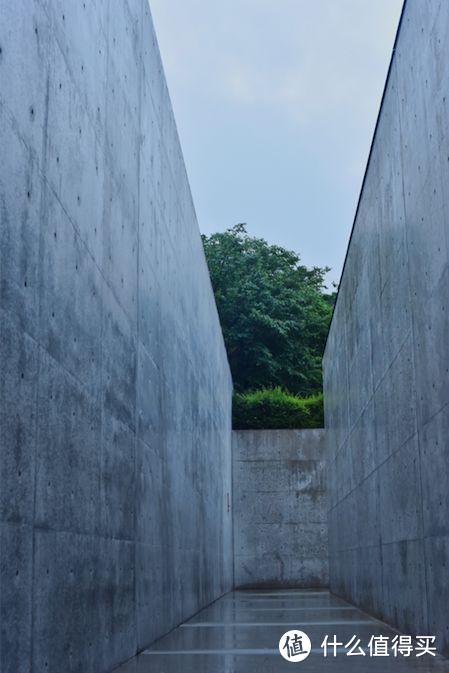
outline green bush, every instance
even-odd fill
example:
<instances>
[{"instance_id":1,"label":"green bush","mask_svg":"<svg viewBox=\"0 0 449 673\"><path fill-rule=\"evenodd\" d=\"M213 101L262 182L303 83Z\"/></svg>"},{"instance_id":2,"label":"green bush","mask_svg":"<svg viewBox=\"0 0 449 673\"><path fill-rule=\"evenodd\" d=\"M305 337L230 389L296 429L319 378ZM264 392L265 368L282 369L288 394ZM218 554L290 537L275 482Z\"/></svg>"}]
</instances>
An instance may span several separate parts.
<instances>
[{"instance_id":1,"label":"green bush","mask_svg":"<svg viewBox=\"0 0 449 673\"><path fill-rule=\"evenodd\" d=\"M322 393L310 397L302 398L276 387L272 389L262 389L254 391L234 394L233 405L233 429L295 429L318 428L324 426L323 407L323 397Z\"/></svg>"}]
</instances>

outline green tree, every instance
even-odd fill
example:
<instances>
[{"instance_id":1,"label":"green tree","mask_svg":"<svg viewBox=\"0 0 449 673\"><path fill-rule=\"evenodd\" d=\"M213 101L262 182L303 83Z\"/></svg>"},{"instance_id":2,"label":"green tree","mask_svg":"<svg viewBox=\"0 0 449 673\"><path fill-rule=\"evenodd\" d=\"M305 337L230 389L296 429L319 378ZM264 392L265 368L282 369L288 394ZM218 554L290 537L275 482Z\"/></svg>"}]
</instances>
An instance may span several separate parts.
<instances>
[{"instance_id":1,"label":"green tree","mask_svg":"<svg viewBox=\"0 0 449 673\"><path fill-rule=\"evenodd\" d=\"M245 224L239 224L224 232L202 237L236 390L242 391L279 386L299 395L309 395L320 391L322 386L321 361L333 305L334 295L325 293L324 278L329 269L315 267L310 269L302 265L297 254L276 245L269 245L264 239L248 236Z\"/></svg>"}]
</instances>

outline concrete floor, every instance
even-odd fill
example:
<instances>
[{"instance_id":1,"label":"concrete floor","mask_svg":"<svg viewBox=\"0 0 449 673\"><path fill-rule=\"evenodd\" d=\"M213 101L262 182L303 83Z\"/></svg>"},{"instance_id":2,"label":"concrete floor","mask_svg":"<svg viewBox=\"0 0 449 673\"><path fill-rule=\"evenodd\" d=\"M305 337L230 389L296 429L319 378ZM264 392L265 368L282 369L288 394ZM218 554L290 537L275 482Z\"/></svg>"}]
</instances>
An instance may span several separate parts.
<instances>
[{"instance_id":1,"label":"concrete floor","mask_svg":"<svg viewBox=\"0 0 449 673\"><path fill-rule=\"evenodd\" d=\"M294 670L292 663L284 660L279 654L278 645L280 637L289 629L300 629L308 634L312 643L312 652L305 661L293 664L305 673L326 671L363 673L368 670L377 673L403 673L415 671L422 673L449 673L449 661L428 655L417 658L415 654L408 658L394 656L369 658L367 644L372 635L383 635L391 638L399 632L394 630L326 591L300 590L236 591L228 594L202 611L160 640L140 655L117 669L114 673L274 673ZM356 634L366 652L366 656L347 656L345 648L340 648L336 658L324 658L321 643L326 635L337 638L345 644Z\"/></svg>"}]
</instances>

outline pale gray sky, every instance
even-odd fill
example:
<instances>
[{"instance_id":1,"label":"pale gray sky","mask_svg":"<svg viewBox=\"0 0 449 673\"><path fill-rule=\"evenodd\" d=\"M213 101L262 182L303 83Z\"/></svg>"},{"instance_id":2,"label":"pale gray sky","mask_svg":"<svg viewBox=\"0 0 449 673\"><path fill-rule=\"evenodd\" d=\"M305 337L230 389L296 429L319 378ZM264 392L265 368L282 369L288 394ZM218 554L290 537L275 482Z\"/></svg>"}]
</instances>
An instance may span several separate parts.
<instances>
[{"instance_id":1,"label":"pale gray sky","mask_svg":"<svg viewBox=\"0 0 449 673\"><path fill-rule=\"evenodd\" d=\"M331 280L339 279L403 0L150 0L201 231L207 233L222 230L238 222L246 222L250 233L297 251L307 265L331 266Z\"/></svg>"}]
</instances>

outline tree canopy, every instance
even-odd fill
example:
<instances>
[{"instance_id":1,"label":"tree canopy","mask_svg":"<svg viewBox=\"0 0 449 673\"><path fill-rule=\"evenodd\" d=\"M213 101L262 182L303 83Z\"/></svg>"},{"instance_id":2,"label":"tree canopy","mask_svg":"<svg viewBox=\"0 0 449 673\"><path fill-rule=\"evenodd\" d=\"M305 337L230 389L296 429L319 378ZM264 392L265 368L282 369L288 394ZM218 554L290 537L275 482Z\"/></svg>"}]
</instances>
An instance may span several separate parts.
<instances>
[{"instance_id":1,"label":"tree canopy","mask_svg":"<svg viewBox=\"0 0 449 673\"><path fill-rule=\"evenodd\" d=\"M324 280L327 268L308 268L300 263L299 255L280 246L268 244L264 239L248 236L245 224L239 224L223 232L202 237L236 391L242 391L279 386L293 393L305 396L319 392L322 387L321 361L335 294L326 294Z\"/></svg>"}]
</instances>

